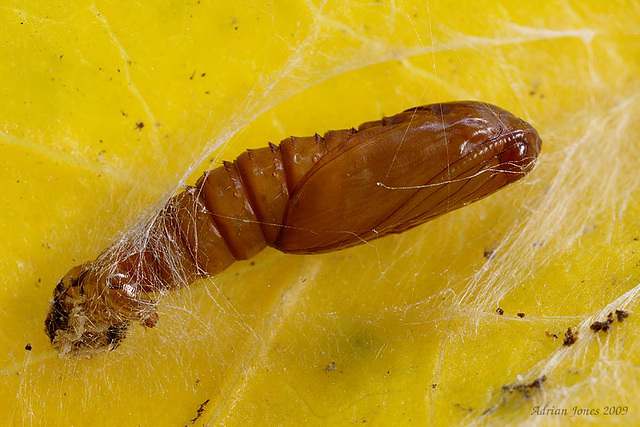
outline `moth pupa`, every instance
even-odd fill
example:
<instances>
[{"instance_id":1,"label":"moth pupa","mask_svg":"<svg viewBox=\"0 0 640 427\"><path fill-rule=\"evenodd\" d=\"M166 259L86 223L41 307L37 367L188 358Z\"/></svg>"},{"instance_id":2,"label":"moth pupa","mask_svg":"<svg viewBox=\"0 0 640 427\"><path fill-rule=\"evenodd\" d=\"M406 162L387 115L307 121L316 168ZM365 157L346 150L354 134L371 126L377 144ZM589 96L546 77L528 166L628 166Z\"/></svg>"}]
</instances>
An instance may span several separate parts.
<instances>
[{"instance_id":1,"label":"moth pupa","mask_svg":"<svg viewBox=\"0 0 640 427\"><path fill-rule=\"evenodd\" d=\"M151 327L157 323L156 298L163 293L222 271L235 261L251 258L267 246L292 254L313 254L343 249L391 234L399 233L485 197L526 175L534 166L543 143L532 126L501 108L483 102L464 101L433 104L412 108L393 116L362 124L357 128L329 131L322 136L290 137L261 149L247 150L235 160L205 173L198 181L170 199L141 237L133 235L107 248L96 260L72 268L56 287L44 328L54 347L64 356L91 356L119 346L131 322Z\"/></svg>"}]
</instances>

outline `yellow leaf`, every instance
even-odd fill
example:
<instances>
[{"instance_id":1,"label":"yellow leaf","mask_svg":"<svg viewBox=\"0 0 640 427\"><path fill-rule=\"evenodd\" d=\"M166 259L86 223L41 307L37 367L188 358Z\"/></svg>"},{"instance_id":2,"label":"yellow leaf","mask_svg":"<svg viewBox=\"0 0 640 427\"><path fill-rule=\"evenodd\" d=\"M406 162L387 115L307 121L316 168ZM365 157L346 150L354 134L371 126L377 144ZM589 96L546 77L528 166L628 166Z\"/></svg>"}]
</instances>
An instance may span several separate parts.
<instances>
[{"instance_id":1,"label":"yellow leaf","mask_svg":"<svg viewBox=\"0 0 640 427\"><path fill-rule=\"evenodd\" d=\"M229 425L458 424L551 422L640 423L640 339L635 311L640 287L640 242L638 190L640 182L640 10L635 2L384 1L266 2L200 0L185 2L68 2L58 5L38 0L0 5L0 181L0 285L0 419L11 425ZM202 172L242 152L286 137L348 127L417 105L457 99L479 99L500 105L535 125L545 142L538 166L525 180L487 199L408 232L337 253L313 256L288 256L271 249L216 276L169 295L161 302L159 326L148 330L136 326L118 350L89 360L58 359L42 328L54 286L70 267L91 259L158 208L184 183L193 183ZM614 313L608 331L593 332L589 326L618 310L628 310L629 318L618 320ZM562 345L568 327L578 336L574 345Z\"/></svg>"}]
</instances>

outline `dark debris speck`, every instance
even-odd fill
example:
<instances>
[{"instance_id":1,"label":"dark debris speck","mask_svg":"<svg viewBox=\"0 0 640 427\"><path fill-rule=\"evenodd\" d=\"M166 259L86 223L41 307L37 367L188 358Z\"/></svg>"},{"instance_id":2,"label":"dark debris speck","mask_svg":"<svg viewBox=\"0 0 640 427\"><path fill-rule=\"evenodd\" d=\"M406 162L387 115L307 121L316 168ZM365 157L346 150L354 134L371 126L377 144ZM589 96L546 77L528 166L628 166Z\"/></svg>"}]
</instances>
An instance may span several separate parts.
<instances>
[{"instance_id":1,"label":"dark debris speck","mask_svg":"<svg viewBox=\"0 0 640 427\"><path fill-rule=\"evenodd\" d=\"M483 252L483 255L485 259L491 259L493 256L495 252L495 249L493 248L485 248Z\"/></svg>"},{"instance_id":2,"label":"dark debris speck","mask_svg":"<svg viewBox=\"0 0 640 427\"><path fill-rule=\"evenodd\" d=\"M615 310L615 319L614 316L614 312L610 312L607 316L607 319L603 321L595 321L590 325L590 329L595 333L602 331L603 332L607 332L610 328L613 322L616 320L621 324L625 318L629 317L629 313L624 310Z\"/></svg>"},{"instance_id":3,"label":"dark debris speck","mask_svg":"<svg viewBox=\"0 0 640 427\"><path fill-rule=\"evenodd\" d=\"M513 392L514 391L522 392L526 397L530 397L530 391L536 389L540 389L542 385L547 379L546 375L542 375L531 382L527 384L512 384L504 385L502 388L503 391Z\"/></svg>"},{"instance_id":4,"label":"dark debris speck","mask_svg":"<svg viewBox=\"0 0 640 427\"><path fill-rule=\"evenodd\" d=\"M209 403L210 399L207 399L201 404L197 410L197 414L195 418L190 420L192 425L193 424L201 417L201 416L204 411L205 406Z\"/></svg>"},{"instance_id":5,"label":"dark debris speck","mask_svg":"<svg viewBox=\"0 0 640 427\"><path fill-rule=\"evenodd\" d=\"M563 346L567 346L567 347L572 345L577 341L578 337L578 333L576 330L575 332L569 327L565 333L565 337L563 342Z\"/></svg>"},{"instance_id":6,"label":"dark debris speck","mask_svg":"<svg viewBox=\"0 0 640 427\"><path fill-rule=\"evenodd\" d=\"M626 311L622 310L616 310L615 313L618 322L622 323L630 314Z\"/></svg>"}]
</instances>

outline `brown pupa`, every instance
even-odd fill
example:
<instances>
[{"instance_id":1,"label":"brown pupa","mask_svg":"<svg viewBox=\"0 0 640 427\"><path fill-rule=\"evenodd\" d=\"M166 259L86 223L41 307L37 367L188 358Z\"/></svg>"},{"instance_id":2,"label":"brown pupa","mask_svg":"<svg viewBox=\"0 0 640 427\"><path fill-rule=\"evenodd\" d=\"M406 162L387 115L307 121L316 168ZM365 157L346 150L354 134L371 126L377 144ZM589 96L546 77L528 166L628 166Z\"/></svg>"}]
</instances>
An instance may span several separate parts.
<instances>
[{"instance_id":1,"label":"brown pupa","mask_svg":"<svg viewBox=\"0 0 640 427\"><path fill-rule=\"evenodd\" d=\"M501 108L483 102L463 101L415 107L393 116L361 124L358 129L339 130L304 138L290 137L275 145L243 153L234 161L205 173L196 183L170 199L141 236L134 235L107 248L96 260L71 269L57 286L45 323L47 335L61 355L90 356L117 347L131 322L151 327L158 321L155 298L161 293L190 283L200 277L217 274L235 261L251 258L268 245L290 254L310 254L339 250L394 233L399 233L480 199L521 178L533 168L541 148L541 139L533 127Z\"/></svg>"}]
</instances>

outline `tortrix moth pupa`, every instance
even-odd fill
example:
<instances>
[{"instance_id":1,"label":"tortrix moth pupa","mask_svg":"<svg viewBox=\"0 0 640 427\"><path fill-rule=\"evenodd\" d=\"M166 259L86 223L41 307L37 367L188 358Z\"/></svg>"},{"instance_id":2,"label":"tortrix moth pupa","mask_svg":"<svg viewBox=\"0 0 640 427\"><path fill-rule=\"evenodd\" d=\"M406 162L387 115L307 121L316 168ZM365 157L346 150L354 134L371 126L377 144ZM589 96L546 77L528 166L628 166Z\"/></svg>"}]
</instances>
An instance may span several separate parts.
<instances>
[{"instance_id":1,"label":"tortrix moth pupa","mask_svg":"<svg viewBox=\"0 0 640 427\"><path fill-rule=\"evenodd\" d=\"M280 144L244 152L234 161L205 173L198 181L170 199L142 235L131 235L108 248L94 261L72 268L56 287L45 325L53 346L63 356L91 356L117 347L132 322L151 327L157 323L156 297L164 292L220 272L235 261L251 258L268 245L290 254L310 254L339 250L394 233L399 233L485 197L526 175L534 166L542 145L539 135L532 126L501 108L483 102L463 101L415 107L393 116L361 124L358 129L330 131L323 136L285 138Z\"/></svg>"}]
</instances>

